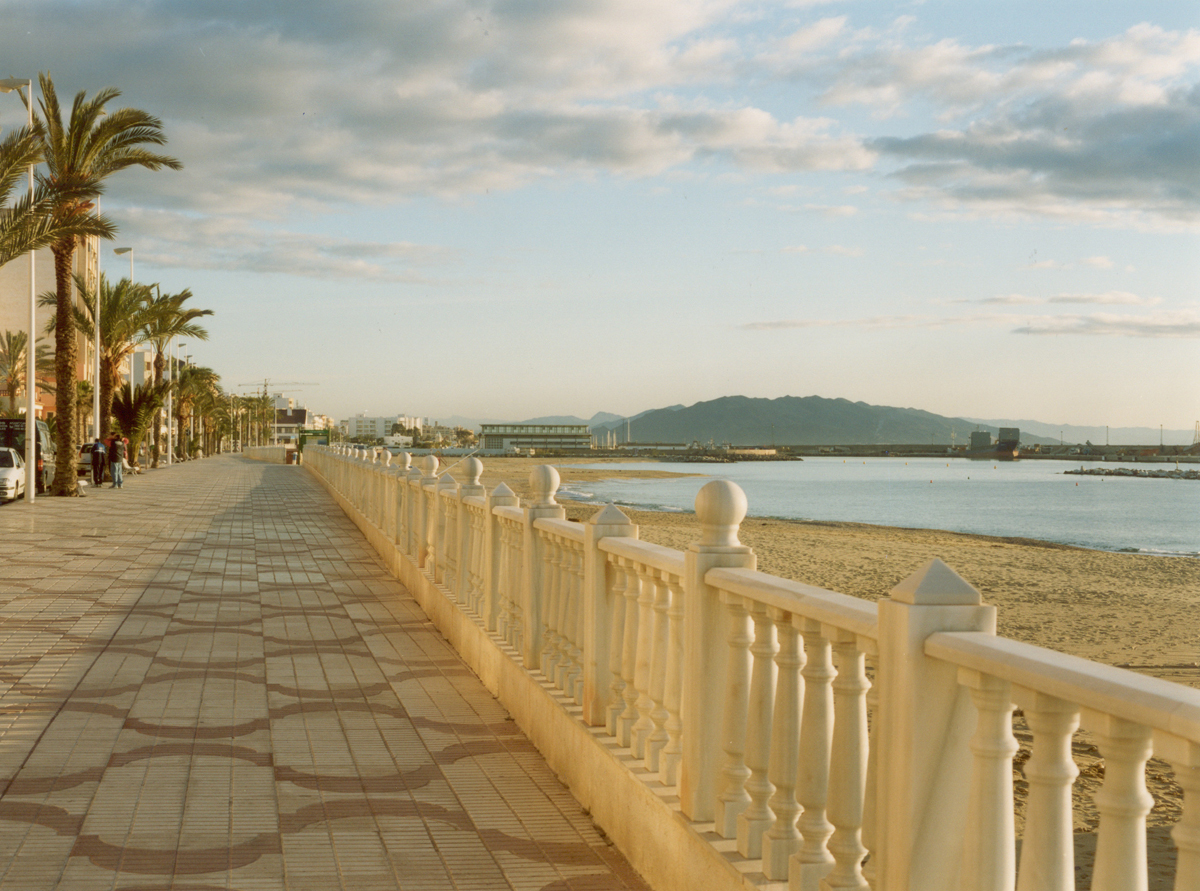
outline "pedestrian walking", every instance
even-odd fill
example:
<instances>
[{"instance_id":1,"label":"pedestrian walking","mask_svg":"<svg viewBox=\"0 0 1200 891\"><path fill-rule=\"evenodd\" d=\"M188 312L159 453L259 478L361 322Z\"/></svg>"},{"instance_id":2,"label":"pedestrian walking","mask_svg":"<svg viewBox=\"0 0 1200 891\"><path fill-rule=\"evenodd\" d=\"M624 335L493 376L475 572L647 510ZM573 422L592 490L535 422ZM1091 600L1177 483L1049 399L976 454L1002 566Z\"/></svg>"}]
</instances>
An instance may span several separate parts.
<instances>
[{"instance_id":1,"label":"pedestrian walking","mask_svg":"<svg viewBox=\"0 0 1200 891\"><path fill-rule=\"evenodd\" d=\"M93 445L91 453L91 461L93 484L97 487L101 486L104 478L104 466L106 462L107 451L101 439L97 436Z\"/></svg>"},{"instance_id":2,"label":"pedestrian walking","mask_svg":"<svg viewBox=\"0 0 1200 891\"><path fill-rule=\"evenodd\" d=\"M109 455L110 474L113 481L112 488L123 488L123 469L126 452L126 442L118 435L114 435Z\"/></svg>"}]
</instances>

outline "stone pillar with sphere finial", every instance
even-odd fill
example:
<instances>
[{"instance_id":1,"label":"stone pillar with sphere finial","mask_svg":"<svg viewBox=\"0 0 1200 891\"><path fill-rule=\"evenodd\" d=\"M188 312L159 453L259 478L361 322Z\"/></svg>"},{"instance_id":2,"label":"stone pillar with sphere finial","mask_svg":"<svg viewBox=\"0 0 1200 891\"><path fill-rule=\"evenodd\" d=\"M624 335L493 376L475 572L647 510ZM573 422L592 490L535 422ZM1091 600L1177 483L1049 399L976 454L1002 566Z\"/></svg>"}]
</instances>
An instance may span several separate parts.
<instances>
[{"instance_id":1,"label":"stone pillar with sphere finial","mask_svg":"<svg viewBox=\"0 0 1200 891\"><path fill-rule=\"evenodd\" d=\"M484 468L479 458L469 457L463 463L464 482L460 485L459 492L460 505L458 529L458 575L455 594L460 605L465 608L470 601L473 560L473 546L478 544L471 533L471 514L466 510L465 501L467 497L486 497L486 488L479 482Z\"/></svg>"},{"instance_id":2,"label":"stone pillar with sphere finial","mask_svg":"<svg viewBox=\"0 0 1200 891\"><path fill-rule=\"evenodd\" d=\"M521 651L525 666L531 670L538 668L543 645L542 598L545 585L544 569L547 564L544 546L533 525L535 520L545 518L561 519L565 517L565 509L555 501L555 495L560 483L560 475L554 467L549 465L537 465L530 473L531 504L524 509L524 539L522 577L524 582L520 587L520 606L524 629Z\"/></svg>"},{"instance_id":3,"label":"stone pillar with sphere finial","mask_svg":"<svg viewBox=\"0 0 1200 891\"><path fill-rule=\"evenodd\" d=\"M713 821L723 754L722 728L726 678L726 660L712 656L726 652L729 619L716 590L705 583L706 573L714 567L756 569L756 558L752 550L739 542L738 531L747 510L747 499L741 488L728 480L714 480L706 484L697 495L694 508L701 527L701 538L685 552L684 597L684 668L680 710L683 721L679 788L682 811L691 821Z\"/></svg>"},{"instance_id":4,"label":"stone pillar with sphere finial","mask_svg":"<svg viewBox=\"0 0 1200 891\"><path fill-rule=\"evenodd\" d=\"M433 455L427 455L422 460L422 475L416 492L415 523L417 536L416 551L416 560L418 567L425 567L434 543L433 524L436 518L435 512L429 509L430 499L426 492L436 492L439 459Z\"/></svg>"}]
</instances>

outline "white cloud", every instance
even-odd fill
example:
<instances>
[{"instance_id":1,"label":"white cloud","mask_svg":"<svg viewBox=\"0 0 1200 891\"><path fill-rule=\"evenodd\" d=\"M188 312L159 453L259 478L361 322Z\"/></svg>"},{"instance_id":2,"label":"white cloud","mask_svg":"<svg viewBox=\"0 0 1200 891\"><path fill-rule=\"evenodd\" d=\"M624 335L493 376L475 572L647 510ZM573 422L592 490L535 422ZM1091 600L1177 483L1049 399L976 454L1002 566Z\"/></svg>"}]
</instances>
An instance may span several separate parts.
<instances>
[{"instance_id":1,"label":"white cloud","mask_svg":"<svg viewBox=\"0 0 1200 891\"><path fill-rule=\"evenodd\" d=\"M1112 259L1106 256L1093 256L1085 258L1080 261L1083 265L1094 268L1101 269L1111 269L1115 265Z\"/></svg>"},{"instance_id":2,"label":"white cloud","mask_svg":"<svg viewBox=\"0 0 1200 891\"><path fill-rule=\"evenodd\" d=\"M1035 319L1015 329L1013 333L1036 335L1062 335L1113 336L1147 338L1200 338L1200 313L1193 311L1175 311L1136 316L1101 313L1086 315L1066 315Z\"/></svg>"}]
</instances>

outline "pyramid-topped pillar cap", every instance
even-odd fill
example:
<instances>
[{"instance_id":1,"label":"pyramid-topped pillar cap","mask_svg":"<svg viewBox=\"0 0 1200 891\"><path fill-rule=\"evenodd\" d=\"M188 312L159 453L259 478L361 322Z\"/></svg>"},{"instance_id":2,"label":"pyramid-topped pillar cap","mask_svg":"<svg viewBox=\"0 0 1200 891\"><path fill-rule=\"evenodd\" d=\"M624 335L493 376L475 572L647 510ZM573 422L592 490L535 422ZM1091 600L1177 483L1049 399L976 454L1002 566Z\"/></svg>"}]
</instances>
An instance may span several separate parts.
<instances>
[{"instance_id":1,"label":"pyramid-topped pillar cap","mask_svg":"<svg viewBox=\"0 0 1200 891\"><path fill-rule=\"evenodd\" d=\"M439 461L437 457L431 454L424 457L421 463L423 473L426 478L435 477L439 465Z\"/></svg>"},{"instance_id":2,"label":"pyramid-topped pillar cap","mask_svg":"<svg viewBox=\"0 0 1200 891\"><path fill-rule=\"evenodd\" d=\"M703 547L739 547L738 531L741 522L746 516L748 504L744 491L736 484L727 480L713 480L702 487L695 500L695 508L702 530L699 545Z\"/></svg>"},{"instance_id":3,"label":"pyramid-topped pillar cap","mask_svg":"<svg viewBox=\"0 0 1200 891\"><path fill-rule=\"evenodd\" d=\"M492 504L507 504L511 506L519 505L519 498L507 484L501 482L495 488L488 497Z\"/></svg>"},{"instance_id":4,"label":"pyramid-topped pillar cap","mask_svg":"<svg viewBox=\"0 0 1200 891\"><path fill-rule=\"evenodd\" d=\"M530 472L530 485L534 501L533 507L550 507L558 505L554 497L560 483L560 476L555 468L549 465L538 465Z\"/></svg>"},{"instance_id":5,"label":"pyramid-topped pillar cap","mask_svg":"<svg viewBox=\"0 0 1200 891\"><path fill-rule=\"evenodd\" d=\"M480 480L483 470L483 465L481 461L474 457L469 457L464 462L464 474L466 478L466 485L477 486L480 484Z\"/></svg>"},{"instance_id":6,"label":"pyramid-topped pillar cap","mask_svg":"<svg viewBox=\"0 0 1200 891\"><path fill-rule=\"evenodd\" d=\"M982 604L982 597L980 592L939 559L934 558L891 590L889 597L894 601L917 605L952 605L977 606Z\"/></svg>"},{"instance_id":7,"label":"pyramid-topped pillar cap","mask_svg":"<svg viewBox=\"0 0 1200 891\"><path fill-rule=\"evenodd\" d=\"M600 511L588 519L588 523L592 525L615 526L632 525L631 521L627 515L613 504L609 503Z\"/></svg>"}]
</instances>

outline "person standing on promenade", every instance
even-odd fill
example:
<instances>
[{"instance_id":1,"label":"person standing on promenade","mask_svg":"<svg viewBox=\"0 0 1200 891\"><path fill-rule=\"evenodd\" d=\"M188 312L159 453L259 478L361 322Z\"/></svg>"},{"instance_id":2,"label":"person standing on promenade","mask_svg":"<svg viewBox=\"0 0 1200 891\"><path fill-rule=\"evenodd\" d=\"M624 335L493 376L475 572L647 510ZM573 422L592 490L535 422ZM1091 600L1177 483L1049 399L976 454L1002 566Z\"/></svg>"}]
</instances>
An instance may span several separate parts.
<instances>
[{"instance_id":1,"label":"person standing on promenade","mask_svg":"<svg viewBox=\"0 0 1200 891\"><path fill-rule=\"evenodd\" d=\"M91 460L93 483L97 488L102 485L104 474L104 467L107 451L101 439L97 436L93 445L91 453Z\"/></svg>"},{"instance_id":2,"label":"person standing on promenade","mask_svg":"<svg viewBox=\"0 0 1200 891\"><path fill-rule=\"evenodd\" d=\"M113 488L123 488L123 467L126 451L126 445L120 434L115 434L109 454L110 472Z\"/></svg>"}]
</instances>

